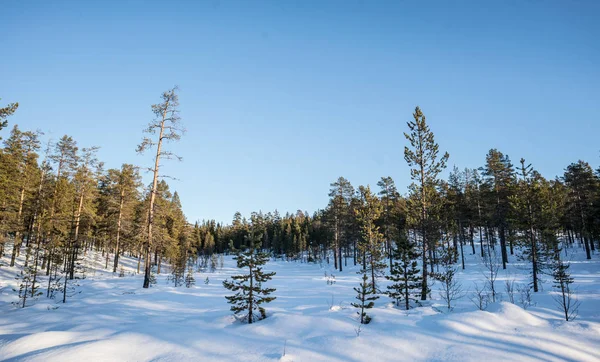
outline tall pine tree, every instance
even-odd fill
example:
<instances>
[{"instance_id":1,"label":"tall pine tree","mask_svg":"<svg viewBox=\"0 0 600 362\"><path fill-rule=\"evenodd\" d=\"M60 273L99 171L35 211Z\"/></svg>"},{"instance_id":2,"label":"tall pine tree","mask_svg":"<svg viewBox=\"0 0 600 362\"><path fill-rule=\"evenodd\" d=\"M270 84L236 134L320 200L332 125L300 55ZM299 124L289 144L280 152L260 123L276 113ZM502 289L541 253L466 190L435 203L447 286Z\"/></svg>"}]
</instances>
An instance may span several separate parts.
<instances>
[{"instance_id":1,"label":"tall pine tree","mask_svg":"<svg viewBox=\"0 0 600 362\"><path fill-rule=\"evenodd\" d=\"M426 301L428 288L427 263L428 250L435 245L434 235L429 235L431 209L436 191L436 187L439 183L438 175L446 166L449 154L445 153L439 158L439 146L435 141L433 133L426 122L426 118L418 106L413 114L414 121L406 122L411 133L403 133L410 144L410 148L405 145L404 157L411 170L411 178L413 182L409 189L414 196L408 205L416 219L416 227L421 236L422 246L422 282L421 299Z\"/></svg>"}]
</instances>

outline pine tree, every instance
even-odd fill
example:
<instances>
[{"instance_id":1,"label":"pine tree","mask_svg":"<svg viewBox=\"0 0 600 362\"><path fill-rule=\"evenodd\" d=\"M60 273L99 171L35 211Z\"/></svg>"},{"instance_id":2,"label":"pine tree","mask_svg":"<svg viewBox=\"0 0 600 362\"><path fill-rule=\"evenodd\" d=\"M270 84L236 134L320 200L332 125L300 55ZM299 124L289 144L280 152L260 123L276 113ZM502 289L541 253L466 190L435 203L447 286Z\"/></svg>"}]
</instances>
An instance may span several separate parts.
<instances>
[{"instance_id":1,"label":"pine tree","mask_svg":"<svg viewBox=\"0 0 600 362\"><path fill-rule=\"evenodd\" d=\"M536 218L538 216L534 209L538 207L541 201L539 197L539 175L532 170L531 164L525 166L525 161L522 157L520 161L521 180L518 185L518 194L511 198L512 203L518 216L518 222L522 223L524 232L527 240L523 248L523 258L528 259L531 263L532 267L531 271L533 291L538 292L539 277L538 276L540 267L539 263L540 255L540 250L538 240L538 234L535 229L538 224Z\"/></svg>"},{"instance_id":2,"label":"pine tree","mask_svg":"<svg viewBox=\"0 0 600 362\"><path fill-rule=\"evenodd\" d=\"M160 161L161 159L181 158L169 151L163 150L163 141L175 141L179 140L183 131L180 125L179 106L177 91L177 86L162 94L162 103L156 104L151 107L156 119L149 124L144 132L155 135L158 131L158 137L155 141L148 137L144 137L141 144L138 145L137 152L142 153L156 145L156 154L154 158L154 166L149 169L153 174L153 180L150 192L147 223L147 236L144 245L145 262L143 287L148 288L150 284L151 264L151 247L153 239L154 213L154 207L158 185Z\"/></svg>"},{"instance_id":3,"label":"pine tree","mask_svg":"<svg viewBox=\"0 0 600 362\"><path fill-rule=\"evenodd\" d=\"M245 252L238 252L234 259L237 261L237 267L241 269L248 268L246 273L232 276L231 281L227 280L223 281L223 286L227 289L237 294L230 296L226 296L228 303L232 304L231 309L238 319L251 324L256 321L266 318L266 311L262 305L272 301L277 297L269 296L276 290L273 288L265 288L262 284L272 279L276 272L265 273L262 266L269 260L269 254L259 251L252 242L251 245Z\"/></svg>"},{"instance_id":4,"label":"pine tree","mask_svg":"<svg viewBox=\"0 0 600 362\"><path fill-rule=\"evenodd\" d=\"M500 240L501 253L504 270L508 261L508 257L506 241L510 226L508 222L508 218L510 207L510 198L513 192L514 178L515 178L513 166L508 156L495 149L491 149L486 156L486 166L483 170L483 174L487 177L487 183L491 189L493 199L489 200L490 208L493 204L493 219L494 226L498 228L498 233Z\"/></svg>"},{"instance_id":5,"label":"pine tree","mask_svg":"<svg viewBox=\"0 0 600 362\"><path fill-rule=\"evenodd\" d=\"M452 248L448 248L441 254L440 263L442 267L442 271L433 274L433 277L441 283L440 297L446 302L447 310L450 311L453 309L453 302L465 295L464 294L461 285L457 278L457 274L459 270L453 263L453 255L457 252Z\"/></svg>"},{"instance_id":6,"label":"pine tree","mask_svg":"<svg viewBox=\"0 0 600 362\"><path fill-rule=\"evenodd\" d=\"M360 324L369 324L372 318L366 313L366 309L370 309L374 307L374 301L379 298L376 294L370 283L368 283L368 277L366 273L362 276L362 281L359 286L353 288L357 294L356 299L360 302L356 303L351 303L352 306L361 310L357 313L360 317Z\"/></svg>"},{"instance_id":7,"label":"pine tree","mask_svg":"<svg viewBox=\"0 0 600 362\"><path fill-rule=\"evenodd\" d=\"M407 123L411 134L404 133L405 137L410 142L411 148L405 146L404 157L411 170L411 177L413 181L410 190L414 197L408 205L415 217L418 230L421 234L422 246L422 283L421 300L426 300L428 288L427 273L427 255L435 240L428 232L432 211L435 189L439 182L438 175L446 166L449 154L445 152L442 157L438 157L439 147L435 141L434 136L426 122L426 118L418 106L413 114L414 120Z\"/></svg>"},{"instance_id":8,"label":"pine tree","mask_svg":"<svg viewBox=\"0 0 600 362\"><path fill-rule=\"evenodd\" d=\"M382 177L377 185L380 187L379 195L381 199L382 208L382 218L383 234L385 238L387 254L388 252L390 272L392 271L393 255L393 235L397 234L398 220L398 203L400 196L397 190L394 182L391 177Z\"/></svg>"},{"instance_id":9,"label":"pine tree","mask_svg":"<svg viewBox=\"0 0 600 362\"><path fill-rule=\"evenodd\" d=\"M19 105L18 101L15 103L11 103L4 107L0 108L0 130L1 130L6 127L8 123L7 118L15 113ZM2 140L1 136L0 140Z\"/></svg>"},{"instance_id":10,"label":"pine tree","mask_svg":"<svg viewBox=\"0 0 600 362\"><path fill-rule=\"evenodd\" d=\"M54 184L54 188L48 214L49 224L47 227L47 248L44 262L46 262L46 275L50 275L49 282L49 286L53 278L51 275L51 266L54 261L62 260L61 256L55 255L62 251L66 255L69 251L67 246L70 231L72 227L72 219L74 207L73 202L75 199L75 186L69 181L76 170L79 160L77 142L70 136L64 135L54 146L53 152L49 155L49 159L55 163L56 167L56 172Z\"/></svg>"},{"instance_id":11,"label":"pine tree","mask_svg":"<svg viewBox=\"0 0 600 362\"><path fill-rule=\"evenodd\" d=\"M113 225L112 232L115 236L113 268L113 273L115 273L119 265L119 259L122 247L121 242L124 235L131 231L131 226L135 204L140 195L138 190L141 185L141 178L138 168L130 164L123 164L120 169L112 169L108 170L106 178L108 203L109 222Z\"/></svg>"},{"instance_id":12,"label":"pine tree","mask_svg":"<svg viewBox=\"0 0 600 362\"><path fill-rule=\"evenodd\" d=\"M76 203L77 205L73 217L72 233L73 237L72 241L69 245L71 250L69 257L70 261L69 272L69 279L74 279L75 267L79 251L82 246L80 236L81 224L84 218L91 222L95 215L95 204L93 201L97 196L96 194L98 181L96 176L102 172L102 166L96 158L96 153L99 147L92 147L82 149L81 163L73 179L74 185L78 194Z\"/></svg>"},{"instance_id":13,"label":"pine tree","mask_svg":"<svg viewBox=\"0 0 600 362\"><path fill-rule=\"evenodd\" d=\"M388 290L386 294L395 301L396 306L400 306L400 302L404 301L406 311L410 308L410 300L416 301L420 295L421 279L417 261L419 254L415 251L416 243L411 243L405 234L401 232L393 250L393 261L391 273L386 278L392 283L386 287Z\"/></svg>"},{"instance_id":14,"label":"pine tree","mask_svg":"<svg viewBox=\"0 0 600 362\"><path fill-rule=\"evenodd\" d=\"M594 218L595 212L594 203L596 200L596 194L598 194L599 182L595 177L591 166L586 162L580 160L576 163L570 164L565 171L564 176L564 181L568 189L568 211L575 229L580 235L584 244L586 253L586 258L591 260L591 252L594 248L593 241L594 224L599 222Z\"/></svg>"},{"instance_id":15,"label":"pine tree","mask_svg":"<svg viewBox=\"0 0 600 362\"><path fill-rule=\"evenodd\" d=\"M464 249L465 239L464 234L465 226L469 224L469 217L466 188L467 188L466 173L462 172L455 166L450 174L447 186L445 204L447 212L443 213L446 215L446 226L452 235L454 249L460 251L462 269L465 270L465 264ZM473 255L475 254L474 245L472 244Z\"/></svg>"},{"instance_id":16,"label":"pine tree","mask_svg":"<svg viewBox=\"0 0 600 362\"><path fill-rule=\"evenodd\" d=\"M5 148L2 154L2 160L3 166L0 170L0 178L4 190L0 191L4 205L4 210L8 212L7 218L8 224L8 231L14 233L14 241L11 259L10 266L14 266L16 258L19 254L24 235L27 231L28 226L26 222L27 203L35 192L35 183L39 169L37 163L37 152L40 147L40 143L38 139L40 132L21 132L16 124L11 131L9 138L5 142Z\"/></svg>"},{"instance_id":17,"label":"pine tree","mask_svg":"<svg viewBox=\"0 0 600 362\"><path fill-rule=\"evenodd\" d=\"M350 201L354 193L354 189L348 180L343 177L339 177L337 181L331 184L330 183L331 188L329 194L330 199L329 206L329 222L334 238L334 267L340 271L343 271L342 260L342 250L347 237L347 226L350 216Z\"/></svg>"},{"instance_id":18,"label":"pine tree","mask_svg":"<svg viewBox=\"0 0 600 362\"><path fill-rule=\"evenodd\" d=\"M378 198L371 192L369 187L359 186L360 204L356 211L357 220L360 227L360 238L359 247L363 269L358 273L369 273L371 281L371 288L376 292L378 291L376 281L377 278L383 275L383 272L386 267L383 251L385 247L383 237L376 223L381 214L382 210L381 205Z\"/></svg>"}]
</instances>

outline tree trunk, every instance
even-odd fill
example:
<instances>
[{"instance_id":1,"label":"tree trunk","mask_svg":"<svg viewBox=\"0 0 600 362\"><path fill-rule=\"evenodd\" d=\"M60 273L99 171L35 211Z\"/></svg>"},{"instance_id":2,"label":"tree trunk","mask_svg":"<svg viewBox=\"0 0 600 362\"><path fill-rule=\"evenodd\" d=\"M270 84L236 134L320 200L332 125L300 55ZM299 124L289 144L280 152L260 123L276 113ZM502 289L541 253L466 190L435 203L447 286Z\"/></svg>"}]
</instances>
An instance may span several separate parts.
<instances>
[{"instance_id":1,"label":"tree trunk","mask_svg":"<svg viewBox=\"0 0 600 362\"><path fill-rule=\"evenodd\" d=\"M499 229L500 242L501 252L502 257L503 269L506 269L506 265L508 262L508 256L506 246L506 235L504 225L501 225Z\"/></svg>"},{"instance_id":2,"label":"tree trunk","mask_svg":"<svg viewBox=\"0 0 600 362\"><path fill-rule=\"evenodd\" d=\"M77 213L75 219L74 241L73 242L71 260L69 271L69 279L74 279L75 264L78 252L79 246L79 232L81 216L83 206L85 190L85 185L81 191Z\"/></svg>"},{"instance_id":3,"label":"tree trunk","mask_svg":"<svg viewBox=\"0 0 600 362\"><path fill-rule=\"evenodd\" d=\"M120 250L120 236L122 216L122 212L124 201L124 189L121 190L119 210L118 216L117 227L116 239L115 244L115 252L113 269L113 273L115 273L118 267L119 258Z\"/></svg>"},{"instance_id":4,"label":"tree trunk","mask_svg":"<svg viewBox=\"0 0 600 362\"><path fill-rule=\"evenodd\" d=\"M151 190L148 217L147 239L145 243L145 273L144 277L143 288L148 288L150 284L151 265L150 258L150 248L152 241L152 232L154 212L154 206L157 189L158 178L158 174L160 162L161 149L166 118L167 107L165 107L162 118L155 160L152 189Z\"/></svg>"},{"instance_id":5,"label":"tree trunk","mask_svg":"<svg viewBox=\"0 0 600 362\"><path fill-rule=\"evenodd\" d=\"M20 231L21 223L21 219L23 207L25 191L25 184L21 187L19 207L17 218L17 230L15 236L11 258L10 266L13 267L15 263L15 259L20 250L21 243L22 239L22 234Z\"/></svg>"},{"instance_id":6,"label":"tree trunk","mask_svg":"<svg viewBox=\"0 0 600 362\"><path fill-rule=\"evenodd\" d=\"M250 288L248 296L249 305L248 320L248 324L252 324L253 322L253 271L252 266L249 266L250 274L250 280L249 278L250 284Z\"/></svg>"}]
</instances>

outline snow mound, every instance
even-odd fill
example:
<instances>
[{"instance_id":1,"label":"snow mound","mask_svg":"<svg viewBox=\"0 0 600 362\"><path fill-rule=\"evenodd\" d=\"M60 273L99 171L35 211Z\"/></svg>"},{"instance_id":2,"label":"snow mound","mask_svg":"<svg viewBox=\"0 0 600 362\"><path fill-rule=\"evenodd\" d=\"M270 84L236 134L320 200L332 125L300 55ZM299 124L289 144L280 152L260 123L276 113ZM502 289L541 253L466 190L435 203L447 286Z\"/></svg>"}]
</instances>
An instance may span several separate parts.
<instances>
[{"instance_id":1,"label":"snow mound","mask_svg":"<svg viewBox=\"0 0 600 362\"><path fill-rule=\"evenodd\" d=\"M488 306L486 312L491 313L505 321L508 321L516 323L520 325L537 326L544 326L548 324L547 321L535 316L529 312L518 306L514 304L507 302L499 302L497 303L493 303Z\"/></svg>"}]
</instances>

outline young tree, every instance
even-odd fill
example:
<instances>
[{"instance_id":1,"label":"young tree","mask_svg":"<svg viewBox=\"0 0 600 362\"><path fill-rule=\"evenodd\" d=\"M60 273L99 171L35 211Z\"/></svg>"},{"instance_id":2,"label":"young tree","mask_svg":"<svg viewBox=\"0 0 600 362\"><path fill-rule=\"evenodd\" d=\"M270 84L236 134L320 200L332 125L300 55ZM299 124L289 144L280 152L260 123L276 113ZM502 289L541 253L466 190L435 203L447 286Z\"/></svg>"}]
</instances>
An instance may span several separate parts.
<instances>
[{"instance_id":1,"label":"young tree","mask_svg":"<svg viewBox=\"0 0 600 362\"><path fill-rule=\"evenodd\" d=\"M235 295L225 297L230 304L232 304L231 309L238 319L251 324L256 321L266 318L266 311L262 305L272 301L277 297L269 296L276 290L273 288L265 288L262 284L272 279L276 272L267 273L263 271L263 267L269 259L269 255L258 250L255 245L251 245L245 252L238 252L235 258L237 262L237 267L241 269L248 268L246 273L232 276L232 281L227 280L223 281L224 288L236 293Z\"/></svg>"},{"instance_id":2,"label":"young tree","mask_svg":"<svg viewBox=\"0 0 600 362\"><path fill-rule=\"evenodd\" d=\"M496 251L495 249L488 249L483 258L482 257L482 262L484 269L483 274L486 280L485 288L490 291L492 302L496 302L496 297L498 294L496 290L496 281L498 273L500 266Z\"/></svg>"},{"instance_id":3,"label":"young tree","mask_svg":"<svg viewBox=\"0 0 600 362\"><path fill-rule=\"evenodd\" d=\"M422 245L422 283L421 300L426 300L428 288L427 275L427 256L430 244L434 242L427 232L429 226L432 201L439 181L438 176L445 166L450 154L446 153L439 158L439 146L435 141L434 136L426 122L426 118L418 106L413 114L414 120L407 123L411 133L403 133L410 144L411 148L405 146L404 157L411 170L411 178L413 182L409 189L414 196L408 205L416 217L417 227L421 235Z\"/></svg>"},{"instance_id":4,"label":"young tree","mask_svg":"<svg viewBox=\"0 0 600 362\"><path fill-rule=\"evenodd\" d=\"M19 307L24 308L27 306L27 300L32 299L42 294L39 290L39 287L35 284L34 280L37 273L36 266L35 264L28 264L18 273L16 278L19 282L18 295L20 300L18 304Z\"/></svg>"},{"instance_id":5,"label":"young tree","mask_svg":"<svg viewBox=\"0 0 600 362\"><path fill-rule=\"evenodd\" d=\"M187 273L185 279L185 286L188 288L190 288L194 286L195 284L195 279L193 275L194 272L193 267L193 262L192 264L189 260L188 262L188 266Z\"/></svg>"},{"instance_id":6,"label":"young tree","mask_svg":"<svg viewBox=\"0 0 600 362\"><path fill-rule=\"evenodd\" d=\"M147 235L144 246L145 262L143 287L148 289L150 282L151 265L150 256L151 245L153 240L154 208L158 183L160 163L161 159L171 159L173 158L182 159L173 153L163 149L163 142L174 141L179 140L184 130L180 125L179 106L177 91L177 87L167 91L162 94L162 102L152 106L152 110L156 118L148 126L145 130L146 133L153 135L158 134L158 138L154 140L148 137L144 137L141 144L138 145L137 152L142 153L156 146L156 154L154 158L154 166L149 169L153 174L153 179L150 194L147 223Z\"/></svg>"},{"instance_id":7,"label":"young tree","mask_svg":"<svg viewBox=\"0 0 600 362\"><path fill-rule=\"evenodd\" d=\"M384 248L383 241L383 236L379 230L379 227L375 224L381 213L382 209L378 198L371 192L369 187L359 186L360 204L356 211L356 215L360 230L361 238L359 244L359 248L364 269L358 273L366 273L370 274L371 282L371 287L376 294L378 290L376 283L376 279L383 275L383 271L386 267L383 252Z\"/></svg>"},{"instance_id":8,"label":"young tree","mask_svg":"<svg viewBox=\"0 0 600 362\"><path fill-rule=\"evenodd\" d=\"M440 259L440 262L442 267L442 271L434 274L434 278L441 282L440 297L446 302L447 310L450 311L453 309L453 303L464 295L461 285L457 278L457 274L459 270L453 263L453 256L456 251L449 248L444 251Z\"/></svg>"},{"instance_id":9,"label":"young tree","mask_svg":"<svg viewBox=\"0 0 600 362\"><path fill-rule=\"evenodd\" d=\"M553 287L560 293L554 297L554 298L560 310L564 313L566 322L575 319L577 316L580 303L575 297L571 284L573 284L574 280L570 275L569 270L570 264L565 262L559 258L560 259L555 260L553 264L552 274L554 281Z\"/></svg>"},{"instance_id":10,"label":"young tree","mask_svg":"<svg viewBox=\"0 0 600 362\"><path fill-rule=\"evenodd\" d=\"M357 287L352 288L357 292L356 299L360 302L356 303L351 303L352 306L361 310L357 313L360 317L360 324L369 324L372 318L366 313L365 309L370 309L374 307L374 301L378 299L378 297L372 287L368 282L368 277L366 273L363 275L361 284Z\"/></svg>"},{"instance_id":11,"label":"young tree","mask_svg":"<svg viewBox=\"0 0 600 362\"><path fill-rule=\"evenodd\" d=\"M410 242L405 234L401 233L395 244L393 251L393 261L391 274L385 277L392 283L386 287L388 290L386 294L391 298L395 300L396 306L400 306L400 302L404 301L406 311L410 308L410 300L417 301L420 291L421 284L420 271L418 267L417 259L419 256L415 249L416 247L415 243Z\"/></svg>"}]
</instances>

